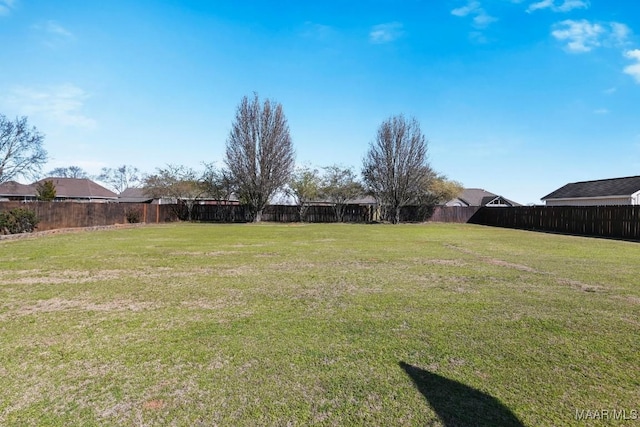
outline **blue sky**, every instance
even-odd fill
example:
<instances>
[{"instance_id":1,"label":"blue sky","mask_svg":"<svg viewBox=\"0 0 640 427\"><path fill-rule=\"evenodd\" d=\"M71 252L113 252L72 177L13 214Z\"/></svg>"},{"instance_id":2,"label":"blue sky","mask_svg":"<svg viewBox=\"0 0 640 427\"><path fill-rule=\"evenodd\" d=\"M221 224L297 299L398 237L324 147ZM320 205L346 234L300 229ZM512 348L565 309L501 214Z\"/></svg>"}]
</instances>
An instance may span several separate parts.
<instances>
[{"instance_id":1,"label":"blue sky","mask_svg":"<svg viewBox=\"0 0 640 427\"><path fill-rule=\"evenodd\" d=\"M10 117L25 115L46 136L45 147L52 158L43 171L75 164L94 174L102 168L130 163L146 173L170 163L199 168L203 161L222 164L225 144L240 98L253 93L281 102L289 123L299 163L321 167L336 163L360 169L362 159L381 122L395 113L417 117L428 140L431 166L468 187L483 188L524 204L540 202L540 198L568 182L640 174L640 2L624 0L497 0L243 1L0 0L0 112Z\"/></svg>"}]
</instances>

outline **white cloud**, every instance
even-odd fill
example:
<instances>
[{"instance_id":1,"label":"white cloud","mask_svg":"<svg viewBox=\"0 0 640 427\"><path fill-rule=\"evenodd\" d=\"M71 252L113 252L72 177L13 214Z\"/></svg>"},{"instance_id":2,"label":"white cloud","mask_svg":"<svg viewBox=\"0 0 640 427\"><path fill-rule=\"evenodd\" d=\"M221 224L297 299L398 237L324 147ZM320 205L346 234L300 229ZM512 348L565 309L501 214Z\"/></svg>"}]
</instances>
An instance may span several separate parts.
<instances>
[{"instance_id":1,"label":"white cloud","mask_svg":"<svg viewBox=\"0 0 640 427\"><path fill-rule=\"evenodd\" d=\"M480 2L476 0L469 0L465 6L451 10L451 14L458 17L462 17L473 16L473 21L474 27L481 29L485 28L499 19L490 15L483 9Z\"/></svg>"},{"instance_id":2,"label":"white cloud","mask_svg":"<svg viewBox=\"0 0 640 427\"><path fill-rule=\"evenodd\" d=\"M50 20L40 24L33 25L31 28L41 34L45 45L51 48L55 48L75 39L74 34L57 22L52 20Z\"/></svg>"},{"instance_id":3,"label":"white cloud","mask_svg":"<svg viewBox=\"0 0 640 427\"><path fill-rule=\"evenodd\" d=\"M404 34L402 30L403 26L400 22L393 22L373 26L369 34L370 43L379 44L388 43L396 40Z\"/></svg>"},{"instance_id":4,"label":"white cloud","mask_svg":"<svg viewBox=\"0 0 640 427\"><path fill-rule=\"evenodd\" d=\"M617 90L617 88L616 87L612 87L603 91L604 94L609 95L610 95L616 92Z\"/></svg>"},{"instance_id":5,"label":"white cloud","mask_svg":"<svg viewBox=\"0 0 640 427\"><path fill-rule=\"evenodd\" d=\"M623 72L631 76L640 84L640 49L629 50L629 51L625 52L625 56L630 59L635 61L635 63L624 68Z\"/></svg>"},{"instance_id":6,"label":"white cloud","mask_svg":"<svg viewBox=\"0 0 640 427\"><path fill-rule=\"evenodd\" d=\"M453 9L451 12L452 15L460 17L464 17L479 10L481 10L481 6L479 2L480 1L470 0L467 5L459 8Z\"/></svg>"},{"instance_id":7,"label":"white cloud","mask_svg":"<svg viewBox=\"0 0 640 427\"><path fill-rule=\"evenodd\" d=\"M626 25L621 23L615 22L610 23L611 29L611 37L613 41L617 44L624 44L628 39L631 33L630 28Z\"/></svg>"},{"instance_id":8,"label":"white cloud","mask_svg":"<svg viewBox=\"0 0 640 427\"><path fill-rule=\"evenodd\" d=\"M589 3L588 1L576 0L565 0L563 4L557 7L557 11L562 12L568 12L574 9L580 9L584 8L585 9L589 8Z\"/></svg>"},{"instance_id":9,"label":"white cloud","mask_svg":"<svg viewBox=\"0 0 640 427\"><path fill-rule=\"evenodd\" d=\"M556 39L567 43L566 48L569 52L580 53L589 52L594 48L602 46L610 47L613 46L621 46L626 44L631 33L629 27L624 24L616 22L604 23L592 23L587 20L564 20L554 25L554 29L551 33Z\"/></svg>"},{"instance_id":10,"label":"white cloud","mask_svg":"<svg viewBox=\"0 0 640 427\"><path fill-rule=\"evenodd\" d=\"M73 38L73 34L55 21L50 20L45 23L43 27L44 30L49 33L55 35L68 38Z\"/></svg>"},{"instance_id":11,"label":"white cloud","mask_svg":"<svg viewBox=\"0 0 640 427\"><path fill-rule=\"evenodd\" d=\"M84 115L81 111L89 95L82 89L72 84L65 84L57 86L42 88L14 87L6 98L6 103L21 114L29 116L39 116L63 126L86 128L92 128L96 127L96 121Z\"/></svg>"},{"instance_id":12,"label":"white cloud","mask_svg":"<svg viewBox=\"0 0 640 427\"><path fill-rule=\"evenodd\" d=\"M530 13L536 10L544 9L553 7L554 5L554 0L543 0L536 3L533 3L528 7L527 12Z\"/></svg>"},{"instance_id":13,"label":"white cloud","mask_svg":"<svg viewBox=\"0 0 640 427\"><path fill-rule=\"evenodd\" d=\"M593 24L586 20L575 21L571 20L566 20L554 25L557 29L552 31L552 35L558 40L567 42L567 50L578 53L591 51L593 48L601 45L601 36L605 33L605 29L599 24Z\"/></svg>"},{"instance_id":14,"label":"white cloud","mask_svg":"<svg viewBox=\"0 0 640 427\"><path fill-rule=\"evenodd\" d=\"M473 21L475 26L479 28L485 28L492 23L498 21L498 18L488 15L486 12L482 11L474 17Z\"/></svg>"},{"instance_id":15,"label":"white cloud","mask_svg":"<svg viewBox=\"0 0 640 427\"><path fill-rule=\"evenodd\" d=\"M16 0L0 0L0 16L5 16L10 14L12 10L13 9L14 9L16 4Z\"/></svg>"},{"instance_id":16,"label":"white cloud","mask_svg":"<svg viewBox=\"0 0 640 427\"><path fill-rule=\"evenodd\" d=\"M593 113L599 115L604 115L609 114L610 111L608 109L604 108L600 108L595 110L594 109Z\"/></svg>"},{"instance_id":17,"label":"white cloud","mask_svg":"<svg viewBox=\"0 0 640 427\"><path fill-rule=\"evenodd\" d=\"M526 11L530 13L537 10L549 9L555 12L568 12L572 10L582 8L587 9L589 6L589 2L585 0L565 0L560 4L556 4L556 0L543 0L530 4Z\"/></svg>"},{"instance_id":18,"label":"white cloud","mask_svg":"<svg viewBox=\"0 0 640 427\"><path fill-rule=\"evenodd\" d=\"M304 37L319 40L326 40L332 37L336 32L332 27L325 25L308 21L304 23L304 26L300 34Z\"/></svg>"},{"instance_id":19,"label":"white cloud","mask_svg":"<svg viewBox=\"0 0 640 427\"><path fill-rule=\"evenodd\" d=\"M489 41L485 35L480 31L473 31L469 33L469 37L474 43L481 44L485 44L489 42Z\"/></svg>"}]
</instances>

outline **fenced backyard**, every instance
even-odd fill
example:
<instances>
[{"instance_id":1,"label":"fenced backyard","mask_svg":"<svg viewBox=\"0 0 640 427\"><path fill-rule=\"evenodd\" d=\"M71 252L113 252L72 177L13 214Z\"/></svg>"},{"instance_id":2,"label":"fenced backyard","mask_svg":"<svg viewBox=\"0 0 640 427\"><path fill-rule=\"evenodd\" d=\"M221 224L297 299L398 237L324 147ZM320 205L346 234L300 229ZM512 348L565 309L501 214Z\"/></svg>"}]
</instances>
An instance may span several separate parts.
<instances>
[{"instance_id":1,"label":"fenced backyard","mask_svg":"<svg viewBox=\"0 0 640 427\"><path fill-rule=\"evenodd\" d=\"M510 207L489 207L407 206L401 209L401 222L426 222L464 223L567 234L640 241L640 206L599 206L577 207L564 206L558 207L532 206ZM1 202L0 212L18 208L32 209L39 220L37 231L65 228L104 226L136 222L151 224L173 222L188 217L185 206L135 203L13 202ZM227 223L244 223L250 221L250 212L245 205L194 205L191 219L200 222ZM378 222L381 217L380 209L371 205L345 205L343 223L367 223ZM263 212L263 221L284 223L301 222L298 206L284 205L268 205ZM315 205L308 208L304 218L306 223L337 223L336 214L332 206Z\"/></svg>"},{"instance_id":2,"label":"fenced backyard","mask_svg":"<svg viewBox=\"0 0 640 427\"><path fill-rule=\"evenodd\" d=\"M265 223L261 224L216 224L186 222L80 233L53 233L37 239L0 240L0 426L44 426L220 425L224 426L319 425L434 426L549 426L634 425L638 413L640 365L640 292L638 285L640 245L620 241L579 238L465 224L394 225ZM588 419L600 408L608 408L628 421Z\"/></svg>"}]
</instances>

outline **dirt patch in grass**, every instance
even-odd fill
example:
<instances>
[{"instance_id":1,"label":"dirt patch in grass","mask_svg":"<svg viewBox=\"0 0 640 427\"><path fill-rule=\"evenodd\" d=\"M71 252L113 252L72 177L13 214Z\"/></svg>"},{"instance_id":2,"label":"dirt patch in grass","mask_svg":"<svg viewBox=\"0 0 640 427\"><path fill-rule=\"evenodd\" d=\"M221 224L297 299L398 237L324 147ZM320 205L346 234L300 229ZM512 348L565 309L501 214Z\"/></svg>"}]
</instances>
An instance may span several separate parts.
<instances>
[{"instance_id":1,"label":"dirt patch in grass","mask_svg":"<svg viewBox=\"0 0 640 427\"><path fill-rule=\"evenodd\" d=\"M144 402L142 406L144 410L158 410L164 408L165 404L166 403L162 400L151 400Z\"/></svg>"},{"instance_id":2,"label":"dirt patch in grass","mask_svg":"<svg viewBox=\"0 0 640 427\"><path fill-rule=\"evenodd\" d=\"M512 263L505 261L497 259L485 257L481 257L482 260L492 265L494 265L513 269L526 272L535 273L540 273L540 271L530 267L522 264Z\"/></svg>"},{"instance_id":3,"label":"dirt patch in grass","mask_svg":"<svg viewBox=\"0 0 640 427\"><path fill-rule=\"evenodd\" d=\"M250 266L245 265L233 268L226 268L217 270L217 275L224 277L236 277L248 275L253 275L259 273L258 270Z\"/></svg>"},{"instance_id":4,"label":"dirt patch in grass","mask_svg":"<svg viewBox=\"0 0 640 427\"><path fill-rule=\"evenodd\" d=\"M238 268L218 270L207 267L200 267L187 271L174 270L168 267L152 267L136 270L74 270L54 271L52 272L40 270L21 270L9 272L10 276L0 278L0 285L28 285L43 284L48 285L71 284L83 284L87 283L122 279L127 278L164 279L188 277L192 277L195 275L207 275L216 272L223 276L234 276L248 274L254 270L249 267L242 266Z\"/></svg>"},{"instance_id":5,"label":"dirt patch in grass","mask_svg":"<svg viewBox=\"0 0 640 427\"><path fill-rule=\"evenodd\" d=\"M474 251L454 245L448 244L443 245L446 247L468 255L471 255L484 262L488 264L507 268L514 269L520 271L532 273L545 273L528 266L523 264L513 263L495 258L486 256L478 253Z\"/></svg>"},{"instance_id":6,"label":"dirt patch in grass","mask_svg":"<svg viewBox=\"0 0 640 427\"><path fill-rule=\"evenodd\" d=\"M144 302L129 300L114 300L104 303L97 303L86 300L71 300L59 298L53 298L46 300L41 300L34 304L18 307L0 315L0 322L15 316L19 317L43 313L48 313L73 310L105 312L126 311L136 312L158 308L160 304L153 302Z\"/></svg>"},{"instance_id":7,"label":"dirt patch in grass","mask_svg":"<svg viewBox=\"0 0 640 427\"><path fill-rule=\"evenodd\" d=\"M203 310L208 310L217 311L239 306L246 305L246 302L242 301L239 296L231 296L214 300L201 299L185 301L181 302L181 306L188 309Z\"/></svg>"},{"instance_id":8,"label":"dirt patch in grass","mask_svg":"<svg viewBox=\"0 0 640 427\"><path fill-rule=\"evenodd\" d=\"M427 259L425 260L420 260L421 263L426 264L440 265L449 266L463 266L467 265L464 261L460 260L444 259Z\"/></svg>"},{"instance_id":9,"label":"dirt patch in grass","mask_svg":"<svg viewBox=\"0 0 640 427\"><path fill-rule=\"evenodd\" d=\"M110 270L86 271L70 270L51 272L40 270L21 270L11 272L12 277L0 279L0 285L12 284L19 285L46 284L54 284L83 283L120 278L124 275L131 275L131 273L125 270Z\"/></svg>"},{"instance_id":10,"label":"dirt patch in grass","mask_svg":"<svg viewBox=\"0 0 640 427\"><path fill-rule=\"evenodd\" d=\"M614 298L637 305L640 305L640 297L635 296L631 295L619 295L614 297Z\"/></svg>"},{"instance_id":11,"label":"dirt patch in grass","mask_svg":"<svg viewBox=\"0 0 640 427\"><path fill-rule=\"evenodd\" d=\"M557 280L558 284L567 285L579 290L586 292L600 292L606 289L602 286L596 285L591 285L575 280L561 278Z\"/></svg>"},{"instance_id":12,"label":"dirt patch in grass","mask_svg":"<svg viewBox=\"0 0 640 427\"><path fill-rule=\"evenodd\" d=\"M221 251L210 251L206 252L196 251L179 251L171 252L171 256L196 256L215 257L227 255L231 255L238 254L238 251L225 251L219 250Z\"/></svg>"}]
</instances>

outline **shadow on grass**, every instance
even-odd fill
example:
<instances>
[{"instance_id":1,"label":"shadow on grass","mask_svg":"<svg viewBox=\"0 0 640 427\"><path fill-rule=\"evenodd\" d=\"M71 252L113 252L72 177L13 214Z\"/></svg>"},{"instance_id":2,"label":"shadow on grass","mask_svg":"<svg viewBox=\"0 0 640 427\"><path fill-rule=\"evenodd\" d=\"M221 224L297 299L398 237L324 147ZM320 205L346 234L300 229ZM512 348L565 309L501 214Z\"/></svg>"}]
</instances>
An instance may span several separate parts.
<instances>
[{"instance_id":1,"label":"shadow on grass","mask_svg":"<svg viewBox=\"0 0 640 427\"><path fill-rule=\"evenodd\" d=\"M494 397L461 383L424 370L400 361L400 366L407 374L446 427L472 426L485 427L506 426L523 427L522 422L504 405Z\"/></svg>"}]
</instances>

